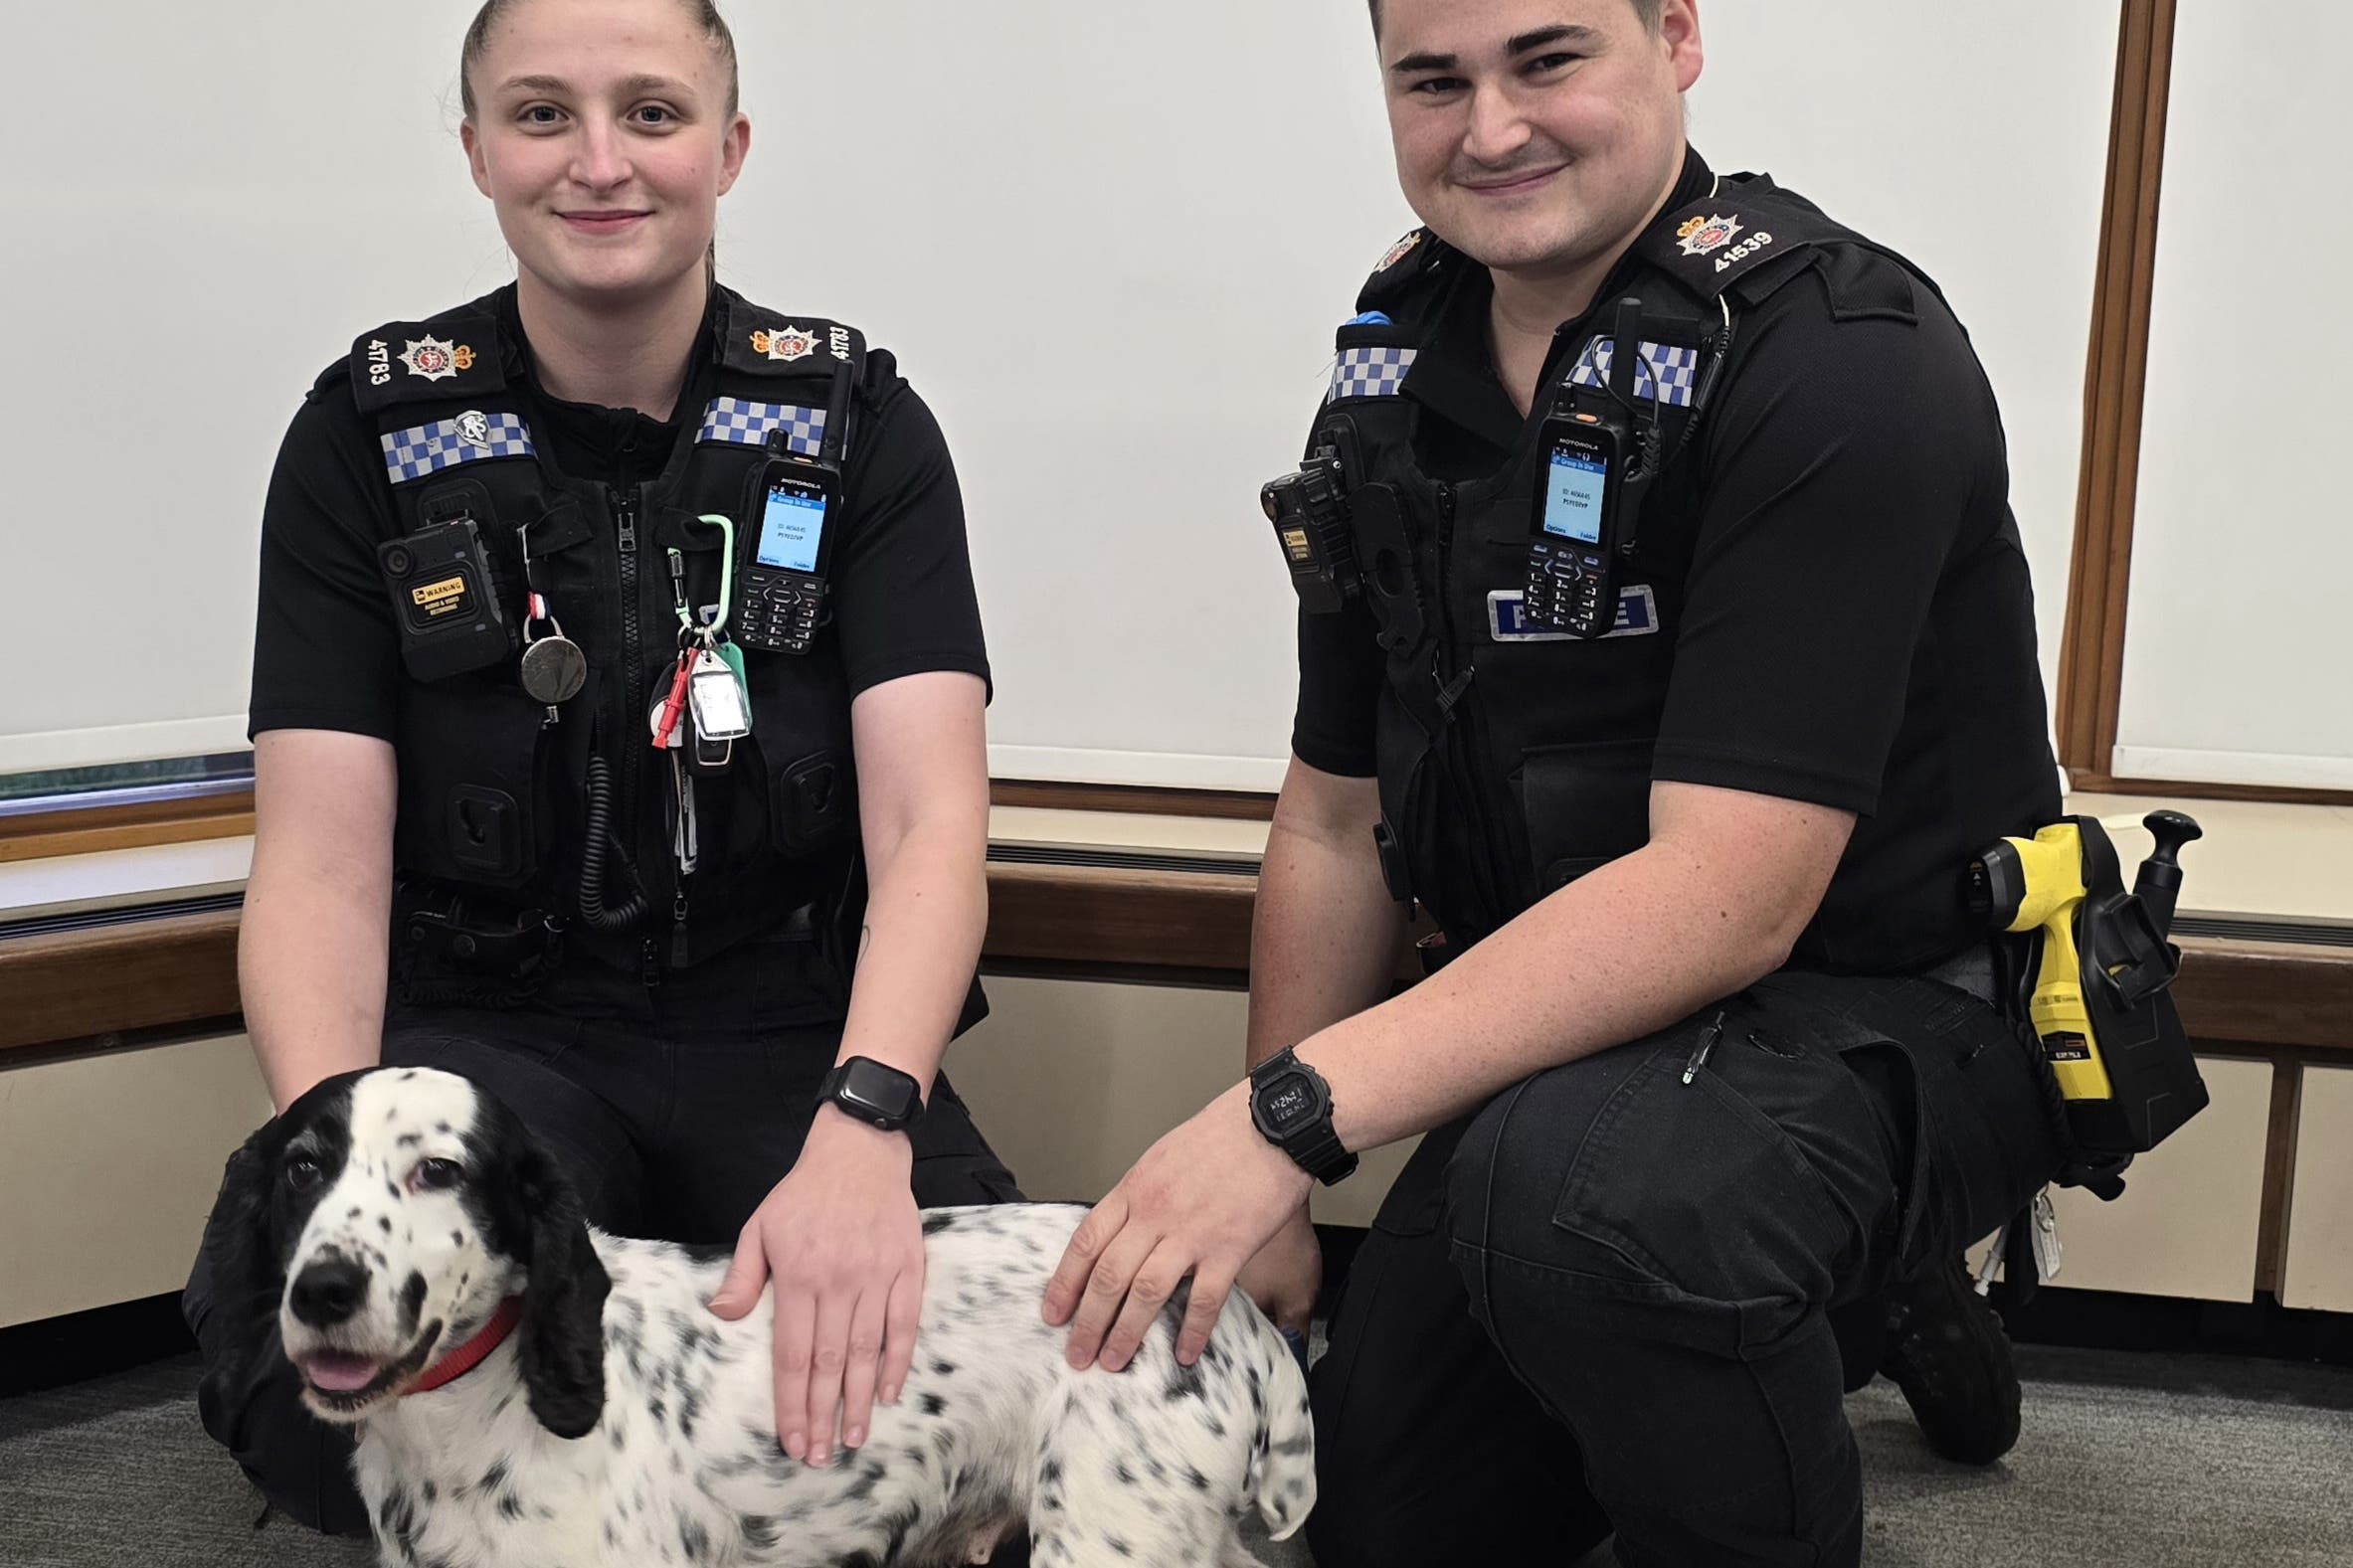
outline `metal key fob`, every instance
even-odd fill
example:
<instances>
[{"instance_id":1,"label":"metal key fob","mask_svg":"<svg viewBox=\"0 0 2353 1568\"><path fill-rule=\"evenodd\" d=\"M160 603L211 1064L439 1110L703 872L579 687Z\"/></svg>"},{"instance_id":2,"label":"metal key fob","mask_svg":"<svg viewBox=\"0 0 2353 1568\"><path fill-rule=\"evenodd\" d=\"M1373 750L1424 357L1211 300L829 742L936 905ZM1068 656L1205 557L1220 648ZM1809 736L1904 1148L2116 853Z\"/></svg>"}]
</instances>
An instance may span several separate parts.
<instances>
[{"instance_id":1,"label":"metal key fob","mask_svg":"<svg viewBox=\"0 0 2353 1568\"><path fill-rule=\"evenodd\" d=\"M731 742L752 733L752 717L743 686L727 661L707 645L696 652L689 682L689 697L697 739L712 742Z\"/></svg>"}]
</instances>

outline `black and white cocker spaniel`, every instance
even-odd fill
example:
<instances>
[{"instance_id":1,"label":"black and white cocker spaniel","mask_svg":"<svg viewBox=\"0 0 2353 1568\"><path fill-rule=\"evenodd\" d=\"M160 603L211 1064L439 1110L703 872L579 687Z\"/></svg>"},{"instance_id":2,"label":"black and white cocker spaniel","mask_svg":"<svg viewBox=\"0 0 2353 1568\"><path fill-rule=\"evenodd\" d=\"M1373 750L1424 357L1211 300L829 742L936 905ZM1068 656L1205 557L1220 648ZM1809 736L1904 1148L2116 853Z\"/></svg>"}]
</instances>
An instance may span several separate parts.
<instances>
[{"instance_id":1,"label":"black and white cocker spaniel","mask_svg":"<svg viewBox=\"0 0 2353 1568\"><path fill-rule=\"evenodd\" d=\"M1174 1358L1175 1302L1124 1372L1072 1371L1039 1304L1081 1210L1042 1204L927 1212L927 1277L915 1362L897 1405L875 1408L865 1447L817 1470L782 1451L773 1422L770 1302L734 1323L707 1311L726 1260L591 1231L557 1163L504 1105L463 1078L426 1069L386 1068L327 1080L258 1132L230 1161L216 1252L224 1310L243 1312L242 1355L290 1357L319 1416L361 1428L355 1468L386 1563L411 1568L614 1568L974 1564L1025 1526L1038 1568L1243 1568L1254 1563L1236 1528L1252 1502L1278 1539L1297 1529L1314 1501L1313 1435L1300 1367L1272 1325L1237 1293L1193 1367Z\"/></svg>"}]
</instances>

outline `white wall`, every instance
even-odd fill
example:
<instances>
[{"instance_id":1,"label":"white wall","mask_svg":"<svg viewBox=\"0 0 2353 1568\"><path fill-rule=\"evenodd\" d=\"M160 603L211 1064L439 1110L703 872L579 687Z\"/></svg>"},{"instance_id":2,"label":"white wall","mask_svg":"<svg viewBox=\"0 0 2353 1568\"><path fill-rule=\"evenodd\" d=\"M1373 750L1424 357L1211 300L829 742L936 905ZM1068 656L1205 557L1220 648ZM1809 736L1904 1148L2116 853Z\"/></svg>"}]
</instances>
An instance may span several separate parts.
<instances>
[{"instance_id":1,"label":"white wall","mask_svg":"<svg viewBox=\"0 0 2353 1568\"><path fill-rule=\"evenodd\" d=\"M1815 200L1834 217L1902 253L1938 282L1969 331L1999 399L2010 451L2012 493L2037 591L2040 644L2046 684L2055 688L2079 479L2083 394L2119 13L2115 3L1978 0L1962 6L1914 0L1811 0L1719 4L1701 6L1710 69L1691 96L1691 137L1717 167L1761 169Z\"/></svg>"},{"instance_id":2,"label":"white wall","mask_svg":"<svg viewBox=\"0 0 2353 1568\"><path fill-rule=\"evenodd\" d=\"M2330 189L2352 143L2338 93L2339 64L2353 48L2353 15L2342 6L2298 5L2292 26L2271 6L2181 0L2177 18L2114 773L2130 777L2353 789L2353 661L2344 632L2353 539L2344 473L2343 374L2353 355L2353 317L2340 297L2353 249L2353 213Z\"/></svg>"},{"instance_id":3,"label":"white wall","mask_svg":"<svg viewBox=\"0 0 2353 1568\"><path fill-rule=\"evenodd\" d=\"M1359 0L841 4L766 0L734 6L757 139L747 177L722 210L722 275L763 301L861 323L938 407L962 467L999 690L992 728L999 774L1231 786L1271 786L1286 749L1293 691L1290 595L1254 500L1257 484L1292 460L1325 379L1331 334L1372 260L1409 221L1390 174L1372 54ZM372 6L349 0L89 0L10 16L18 110L0 123L14 243L0 251L0 320L15 373L0 381L0 446L13 491L0 525L10 571L0 660L54 674L0 684L0 771L233 746L242 734L259 505L278 435L310 376L374 322L454 303L507 275L495 225L463 175L453 137L454 50L473 0ZM2114 7L1992 0L1965 9L1863 0L1707 6L1712 67L1693 100L1695 138L1720 168L1764 167L1928 267L1973 327L2008 413L2020 508L2056 648L2113 48Z\"/></svg>"}]
</instances>

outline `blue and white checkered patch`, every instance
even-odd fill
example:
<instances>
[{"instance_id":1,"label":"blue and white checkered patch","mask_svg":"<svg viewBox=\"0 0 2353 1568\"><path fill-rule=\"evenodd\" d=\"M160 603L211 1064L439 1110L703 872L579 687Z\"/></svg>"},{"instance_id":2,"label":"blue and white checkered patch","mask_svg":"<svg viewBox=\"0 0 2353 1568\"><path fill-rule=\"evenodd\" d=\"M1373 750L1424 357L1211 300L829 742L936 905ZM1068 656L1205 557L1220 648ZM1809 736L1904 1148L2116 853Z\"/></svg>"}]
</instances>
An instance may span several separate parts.
<instances>
[{"instance_id":1,"label":"blue and white checkered patch","mask_svg":"<svg viewBox=\"0 0 2353 1568\"><path fill-rule=\"evenodd\" d=\"M1675 407L1690 407L1701 352L1696 348L1670 347L1646 341L1641 344L1642 363L1636 367L1636 394ZM1612 340L1603 336L1590 339L1570 375L1576 385L1598 389L1606 386L1612 355Z\"/></svg>"},{"instance_id":2,"label":"blue and white checkered patch","mask_svg":"<svg viewBox=\"0 0 2353 1568\"><path fill-rule=\"evenodd\" d=\"M1339 357L1327 402L1358 398L1397 396L1407 373L1415 362L1417 349L1395 347L1361 347L1343 350Z\"/></svg>"},{"instance_id":3,"label":"blue and white checkered patch","mask_svg":"<svg viewBox=\"0 0 2353 1568\"><path fill-rule=\"evenodd\" d=\"M698 443L717 442L763 445L772 432L786 430L788 450L812 458L819 456L826 420L826 410L763 403L720 396L711 401L697 436Z\"/></svg>"},{"instance_id":4,"label":"blue and white checkered patch","mask_svg":"<svg viewBox=\"0 0 2353 1568\"><path fill-rule=\"evenodd\" d=\"M517 415L471 413L380 436L390 478L395 484L421 478L467 461L501 457L530 457L536 452L527 425Z\"/></svg>"}]
</instances>

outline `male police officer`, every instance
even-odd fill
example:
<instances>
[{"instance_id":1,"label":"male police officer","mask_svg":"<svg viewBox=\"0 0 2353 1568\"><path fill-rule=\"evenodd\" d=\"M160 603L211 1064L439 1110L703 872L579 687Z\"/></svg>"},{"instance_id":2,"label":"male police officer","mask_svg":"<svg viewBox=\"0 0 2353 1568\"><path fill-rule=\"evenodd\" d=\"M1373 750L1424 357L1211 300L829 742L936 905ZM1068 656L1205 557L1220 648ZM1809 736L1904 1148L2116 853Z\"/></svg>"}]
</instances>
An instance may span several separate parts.
<instances>
[{"instance_id":1,"label":"male police officer","mask_svg":"<svg viewBox=\"0 0 2353 1568\"><path fill-rule=\"evenodd\" d=\"M1360 297L1299 488L1329 491L1275 506L1302 595L1300 710L1258 895L1250 1036L1254 1075L1151 1150L1083 1227L1048 1296L1049 1320L1072 1320L1071 1361L1121 1366L1182 1278L1193 1275L1179 1353L1194 1353L1236 1275L1284 1318L1303 1319L1316 1284L1304 1196L1368 1146L1429 1130L1352 1270L1315 1382L1322 1498L1309 1530L1325 1566L1567 1560L1613 1524L1624 1564L1855 1563L1861 1547L1860 1476L1830 1309L1900 1303L1893 1359L1940 1447L1990 1460L2014 1435L2016 1389L1997 1329L1958 1281L1958 1249L2017 1211L2061 1163L2044 1079L1994 1006L1982 926L1960 892L1968 854L2058 813L2030 606L1994 400L1960 327L1924 275L1764 178L1717 176L1684 142L1681 97L1703 67L1696 0L1372 0L1404 194L1428 226L1392 249ZM1407 896L1437 921L1451 964L1383 1002Z\"/></svg>"}]
</instances>

